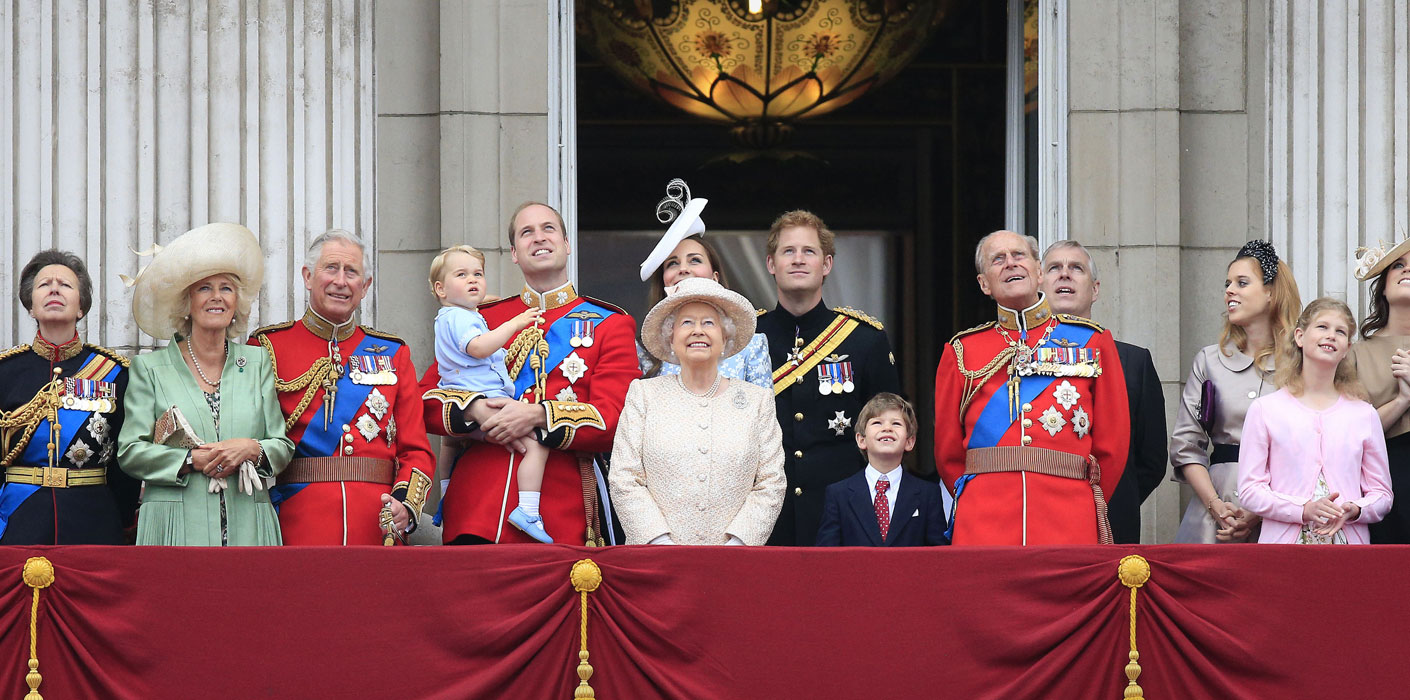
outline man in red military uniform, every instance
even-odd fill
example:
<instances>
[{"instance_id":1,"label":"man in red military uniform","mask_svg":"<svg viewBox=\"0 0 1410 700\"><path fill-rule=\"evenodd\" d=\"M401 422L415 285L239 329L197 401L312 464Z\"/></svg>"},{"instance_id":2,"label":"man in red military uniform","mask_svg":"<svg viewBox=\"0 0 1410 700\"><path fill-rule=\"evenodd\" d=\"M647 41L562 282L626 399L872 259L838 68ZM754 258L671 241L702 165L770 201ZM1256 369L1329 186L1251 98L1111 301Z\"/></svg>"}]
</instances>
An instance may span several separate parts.
<instances>
[{"instance_id":1,"label":"man in red military uniform","mask_svg":"<svg viewBox=\"0 0 1410 700\"><path fill-rule=\"evenodd\" d=\"M484 435L457 458L442 500L443 539L448 544L535 541L506 520L519 502L514 485L517 456L503 446L531 433L551 450L544 472L539 508L544 524L554 542L602 544L602 526L597 515L599 493L592 454L609 452L629 383L640 376L635 349L635 321L619 308L578 294L566 277L569 245L561 215L545 204L525 203L512 215L508 233L512 258L522 271L526 285L519 295L480 305L479 310L492 329L535 305L544 310L538 322L517 334L506 346L509 369L517 399L489 398L462 390L439 388L439 368L434 364L422 379L426 425L436 434L468 437L478 428Z\"/></svg>"},{"instance_id":2,"label":"man in red military uniform","mask_svg":"<svg viewBox=\"0 0 1410 700\"><path fill-rule=\"evenodd\" d=\"M290 439L297 445L294 458L270 493L278 509L283 542L288 545L382 544L388 529L397 540L414 529L436 465L427 438L416 376L409 349L398 337L355 324L354 315L371 284L365 244L350 232L335 230L320 235L312 243L303 276L310 304L302 319L260 328L249 340L266 348L274 364L277 389Z\"/></svg>"},{"instance_id":3,"label":"man in red military uniform","mask_svg":"<svg viewBox=\"0 0 1410 700\"><path fill-rule=\"evenodd\" d=\"M980 288L998 304L998 320L957 334L943 351L936 377L935 438L937 468L955 499L952 539L953 544L1092 544L1112 542L1104 495L1112 492L1121 476L1129 444L1129 419L1125 383L1112 336L1087 318L1052 313L1040 291L1036 240L1002 230L984 237L975 252Z\"/></svg>"}]
</instances>

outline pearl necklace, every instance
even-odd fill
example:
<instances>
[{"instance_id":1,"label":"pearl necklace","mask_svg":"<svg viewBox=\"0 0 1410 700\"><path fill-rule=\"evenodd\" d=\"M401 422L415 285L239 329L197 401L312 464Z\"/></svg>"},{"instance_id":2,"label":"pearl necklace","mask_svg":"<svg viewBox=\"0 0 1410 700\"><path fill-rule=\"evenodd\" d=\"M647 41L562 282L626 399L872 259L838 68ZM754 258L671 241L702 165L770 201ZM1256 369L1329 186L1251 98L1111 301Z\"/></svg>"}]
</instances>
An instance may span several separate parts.
<instances>
[{"instance_id":1,"label":"pearl necklace","mask_svg":"<svg viewBox=\"0 0 1410 700\"><path fill-rule=\"evenodd\" d=\"M211 386L218 388L222 380L213 381L205 375L195 354L191 343L191 339L187 338L187 350L192 360L194 366L201 379ZM228 353L229 345L227 340L224 346L225 357L228 361ZM223 360L222 367L225 364Z\"/></svg>"},{"instance_id":2,"label":"pearl necklace","mask_svg":"<svg viewBox=\"0 0 1410 700\"><path fill-rule=\"evenodd\" d=\"M675 374L677 384L687 393L698 398L710 398L714 396L720 385L722 380L722 374L717 372L715 379L711 386L703 393L697 393L693 391L685 385L681 374Z\"/></svg>"}]
</instances>

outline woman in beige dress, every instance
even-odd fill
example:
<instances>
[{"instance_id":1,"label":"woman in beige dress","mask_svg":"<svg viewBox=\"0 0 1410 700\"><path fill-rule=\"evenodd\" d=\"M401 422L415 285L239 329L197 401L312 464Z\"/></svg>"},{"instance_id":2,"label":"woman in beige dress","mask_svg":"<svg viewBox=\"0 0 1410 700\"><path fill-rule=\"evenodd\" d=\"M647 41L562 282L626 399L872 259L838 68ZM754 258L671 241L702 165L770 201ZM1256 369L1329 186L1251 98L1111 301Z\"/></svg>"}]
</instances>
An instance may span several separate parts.
<instances>
[{"instance_id":1,"label":"woman in beige dress","mask_svg":"<svg viewBox=\"0 0 1410 700\"><path fill-rule=\"evenodd\" d=\"M1257 540L1258 517L1241 508L1237 497L1239 446L1244 420L1250 404L1258 397L1278 391L1273 379L1275 340L1292 331L1301 310L1300 294L1290 268L1280 260L1271 244L1260 240L1247 243L1227 269L1224 298L1225 320L1218 343L1203 348L1196 354L1177 411L1169 448L1174 480L1188 483L1194 491L1174 541L1181 543L1204 543ZM1212 405L1205 407L1206 383L1212 389ZM1202 411L1207 417L1208 429L1200 421Z\"/></svg>"},{"instance_id":2,"label":"woman in beige dress","mask_svg":"<svg viewBox=\"0 0 1410 700\"><path fill-rule=\"evenodd\" d=\"M629 544L762 545L767 541L781 508L786 483L781 431L775 415L773 392L744 381L726 378L719 372L720 360L744 349L754 332L756 316L745 298L706 277L681 280L647 315L643 323L642 343L656 358L681 365L679 374L634 381L629 388L614 442L609 480L612 500Z\"/></svg>"},{"instance_id":3,"label":"woman in beige dress","mask_svg":"<svg viewBox=\"0 0 1410 700\"><path fill-rule=\"evenodd\" d=\"M1410 544L1410 470L1410 362L1410 238L1388 249L1384 247L1358 249L1356 276L1361 281L1371 280L1370 309L1360 328L1362 340L1352 346L1351 361L1378 414L1385 437L1393 492L1399 497L1381 522L1370 525L1370 541L1374 544Z\"/></svg>"}]
</instances>

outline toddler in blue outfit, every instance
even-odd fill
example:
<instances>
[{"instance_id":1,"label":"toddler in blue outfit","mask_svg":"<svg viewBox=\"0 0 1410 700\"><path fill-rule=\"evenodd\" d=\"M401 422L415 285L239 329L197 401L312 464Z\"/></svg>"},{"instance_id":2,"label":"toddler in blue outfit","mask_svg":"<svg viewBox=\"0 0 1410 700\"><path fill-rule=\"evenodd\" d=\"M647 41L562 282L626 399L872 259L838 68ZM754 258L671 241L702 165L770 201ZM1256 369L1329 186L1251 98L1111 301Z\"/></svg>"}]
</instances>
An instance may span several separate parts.
<instances>
[{"instance_id":1,"label":"toddler in blue outfit","mask_svg":"<svg viewBox=\"0 0 1410 700\"><path fill-rule=\"evenodd\" d=\"M514 384L507 370L505 346L519 332L538 321L542 313L541 308L531 308L493 329L489 329L486 320L475 308L485 299L487 287L484 271L485 255L469 245L458 245L446 249L433 259L430 270L430 288L442 305L435 320L435 352L440 374L439 387L482 393L486 398L513 398ZM508 515L509 522L541 542L553 542L544 527L539 511L540 494L548 450L530 435L516 441L513 449L524 454L517 468L518 506Z\"/></svg>"}]
</instances>

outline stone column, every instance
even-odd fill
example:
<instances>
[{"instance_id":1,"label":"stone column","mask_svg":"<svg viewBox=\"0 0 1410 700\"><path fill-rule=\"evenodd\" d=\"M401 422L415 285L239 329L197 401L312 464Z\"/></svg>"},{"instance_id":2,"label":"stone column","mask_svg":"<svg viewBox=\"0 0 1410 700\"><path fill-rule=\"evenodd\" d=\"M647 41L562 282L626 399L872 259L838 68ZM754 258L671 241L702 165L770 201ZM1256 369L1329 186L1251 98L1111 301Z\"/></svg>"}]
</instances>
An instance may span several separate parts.
<instances>
[{"instance_id":1,"label":"stone column","mask_svg":"<svg viewBox=\"0 0 1410 700\"><path fill-rule=\"evenodd\" d=\"M258 323L287 319L303 308L305 292L298 278L306 241L330 227L343 227L373 240L372 14L369 0L213 0L197 3L92 3L81 0L0 4L0 33L7 37L0 65L0 211L11 217L0 241L0 288L14 290L22 264L39 249L56 246L84 256L94 280L99 309L85 322L87 339L131 352L154 341L138 333L130 313L130 294L117 279L120 272L132 276L146 263L130 252L168 241L192 227L213 221L241 222L257 233L266 256L266 279L254 320ZM35 329L17 300L0 310L0 341L26 342Z\"/></svg>"},{"instance_id":2,"label":"stone column","mask_svg":"<svg viewBox=\"0 0 1410 700\"><path fill-rule=\"evenodd\" d=\"M1181 280L1180 141L1180 3L1176 0L1071 0L1068 25L1069 135L1069 237L1090 247L1100 274L1101 295L1092 313L1121 339L1150 349L1170 407L1178 393L1187 359L1180 351ZM1169 542L1179 520L1179 491L1172 483L1155 491L1143 507L1143 541Z\"/></svg>"},{"instance_id":3,"label":"stone column","mask_svg":"<svg viewBox=\"0 0 1410 700\"><path fill-rule=\"evenodd\" d=\"M1269 3L1267 26L1266 226L1275 245L1288 253L1305 302L1323 294L1341 297L1362 314L1366 309L1366 289L1352 277L1356 247L1402 239L1410 232L1410 75L1410 8L1401 0L1365 0L1357 4L1328 0L1297 0Z\"/></svg>"}]
</instances>

